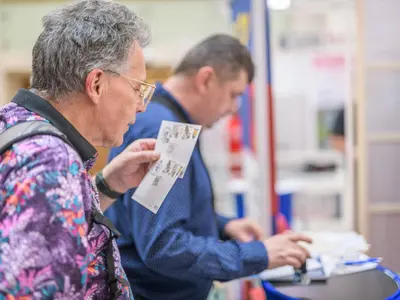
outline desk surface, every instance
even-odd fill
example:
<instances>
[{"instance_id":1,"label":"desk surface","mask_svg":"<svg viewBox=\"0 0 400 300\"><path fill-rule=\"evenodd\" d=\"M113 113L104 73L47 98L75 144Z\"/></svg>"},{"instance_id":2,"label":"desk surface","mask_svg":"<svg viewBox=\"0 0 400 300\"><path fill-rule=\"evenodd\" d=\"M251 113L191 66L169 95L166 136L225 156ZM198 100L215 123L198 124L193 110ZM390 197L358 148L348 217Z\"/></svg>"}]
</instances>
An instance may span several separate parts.
<instances>
[{"instance_id":1,"label":"desk surface","mask_svg":"<svg viewBox=\"0 0 400 300\"><path fill-rule=\"evenodd\" d=\"M392 295L398 290L396 283L389 277L382 272L377 270L371 270L365 272L333 277L328 280L327 284L323 285L298 286L294 286L278 288L280 292L288 296L306 300L342 300L346 299L351 300L383 300Z\"/></svg>"}]
</instances>

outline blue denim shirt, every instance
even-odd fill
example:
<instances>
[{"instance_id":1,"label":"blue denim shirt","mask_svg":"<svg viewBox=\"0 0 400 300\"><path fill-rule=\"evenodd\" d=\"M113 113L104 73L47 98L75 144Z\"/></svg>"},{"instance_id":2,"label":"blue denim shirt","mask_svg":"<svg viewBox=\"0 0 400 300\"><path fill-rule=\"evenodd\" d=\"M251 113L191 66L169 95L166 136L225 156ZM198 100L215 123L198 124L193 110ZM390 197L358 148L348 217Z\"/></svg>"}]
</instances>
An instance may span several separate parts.
<instances>
[{"instance_id":1,"label":"blue denim shirt","mask_svg":"<svg viewBox=\"0 0 400 300\"><path fill-rule=\"evenodd\" d=\"M130 198L135 190L128 192L106 211L106 215L110 218L122 234L118 241L123 265L134 293L146 299L157 300L201 300L206 299L214 280L227 281L261 272L267 268L268 259L266 250L262 242L256 241L245 243L229 240L222 240L223 229L229 219L216 215L213 210L213 196L210 178L197 144L183 179L178 179L157 213L155 215ZM167 107L159 103L150 103L145 113L139 114L136 122L125 135L123 146L111 150L110 159L114 157L133 141L140 138L156 138L161 124L162 120L179 121L177 116ZM157 84L156 94L164 96L174 103L184 114L188 122L192 123L190 117L170 94Z\"/></svg>"}]
</instances>

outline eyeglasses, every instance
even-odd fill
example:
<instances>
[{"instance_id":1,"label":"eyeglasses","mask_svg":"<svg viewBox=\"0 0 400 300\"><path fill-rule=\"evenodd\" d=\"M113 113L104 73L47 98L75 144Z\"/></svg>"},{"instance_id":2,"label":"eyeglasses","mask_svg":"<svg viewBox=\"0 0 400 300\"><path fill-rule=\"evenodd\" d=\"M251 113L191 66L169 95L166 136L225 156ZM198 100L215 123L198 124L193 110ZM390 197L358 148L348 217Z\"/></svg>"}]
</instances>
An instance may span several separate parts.
<instances>
[{"instance_id":1,"label":"eyeglasses","mask_svg":"<svg viewBox=\"0 0 400 300\"><path fill-rule=\"evenodd\" d=\"M130 80L140 84L140 85L139 89L134 87L133 85L129 83L132 89L139 92L144 104L144 107L147 107L148 104L152 98L153 97L156 86L140 80L132 78L114 71L108 70L104 70L107 72L113 73Z\"/></svg>"}]
</instances>

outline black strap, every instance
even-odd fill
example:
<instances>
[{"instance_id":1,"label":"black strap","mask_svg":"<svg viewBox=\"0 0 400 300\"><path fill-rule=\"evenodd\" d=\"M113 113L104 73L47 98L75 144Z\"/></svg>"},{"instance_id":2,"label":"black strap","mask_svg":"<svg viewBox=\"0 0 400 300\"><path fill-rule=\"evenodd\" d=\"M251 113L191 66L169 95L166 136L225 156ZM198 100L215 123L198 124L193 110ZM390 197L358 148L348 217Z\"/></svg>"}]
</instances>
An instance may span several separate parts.
<instances>
[{"instance_id":1,"label":"black strap","mask_svg":"<svg viewBox=\"0 0 400 300\"><path fill-rule=\"evenodd\" d=\"M118 238L122 235L121 234L116 228L113 224L110 219L109 219L95 208L96 207L92 207L92 217L93 221L97 223L105 226L113 233L113 237Z\"/></svg>"},{"instance_id":2,"label":"black strap","mask_svg":"<svg viewBox=\"0 0 400 300\"><path fill-rule=\"evenodd\" d=\"M43 117L53 125L68 136L68 138L84 162L95 156L96 150L63 115L50 104L50 102L37 95L37 91L33 89L29 90L23 89L19 89L18 93L13 97L12 102L17 104Z\"/></svg>"},{"instance_id":3,"label":"black strap","mask_svg":"<svg viewBox=\"0 0 400 300\"><path fill-rule=\"evenodd\" d=\"M59 138L73 147L72 145L66 136L54 126L50 123L43 121L39 121L30 121L19 123L10 127L1 133L0 134L0 155L10 148L12 145L25 139L37 135L51 135ZM123 278L117 278L115 271L115 262L113 254L113 247L112 240L119 237L121 234L115 227L110 220L106 217L93 206L92 207L91 215L88 221L89 228L88 233L89 234L93 227L94 222L102 225L108 228L110 232L106 256L108 269L108 282L112 295L112 299L117 299L122 294L122 290L119 290L117 282L120 282L124 286L129 286L129 282Z\"/></svg>"},{"instance_id":4,"label":"black strap","mask_svg":"<svg viewBox=\"0 0 400 300\"><path fill-rule=\"evenodd\" d=\"M169 109L173 112L180 122L188 123L190 122L188 118L187 118L185 114L179 106L170 99L169 99L168 95L160 93L155 95L154 95L151 101L152 102L158 103L161 104Z\"/></svg>"},{"instance_id":5,"label":"black strap","mask_svg":"<svg viewBox=\"0 0 400 300\"><path fill-rule=\"evenodd\" d=\"M95 179L95 183L97 187L98 190L103 194L112 199L116 199L122 196L123 194L124 193L119 193L110 188L106 181L105 181L102 170L101 170L96 174Z\"/></svg>"},{"instance_id":6,"label":"black strap","mask_svg":"<svg viewBox=\"0 0 400 300\"><path fill-rule=\"evenodd\" d=\"M112 295L112 299L117 299L122 294L122 290L118 289L118 282L123 286L128 286L130 285L128 281L121 277L117 278L115 270L115 260L113 254L113 239L119 238L121 234L115 227L111 221L94 207L92 207L92 212L91 217L93 222L99 224L103 225L109 229L110 233L107 250L106 257L108 268L108 283Z\"/></svg>"}]
</instances>

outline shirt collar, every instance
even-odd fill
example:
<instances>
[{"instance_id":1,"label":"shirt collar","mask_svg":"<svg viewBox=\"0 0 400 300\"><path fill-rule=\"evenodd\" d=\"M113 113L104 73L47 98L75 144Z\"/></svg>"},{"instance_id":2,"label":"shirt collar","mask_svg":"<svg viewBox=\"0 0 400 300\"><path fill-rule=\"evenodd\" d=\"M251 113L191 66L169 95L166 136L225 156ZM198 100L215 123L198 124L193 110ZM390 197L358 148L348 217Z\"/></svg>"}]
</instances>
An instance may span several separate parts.
<instances>
[{"instance_id":1,"label":"shirt collar","mask_svg":"<svg viewBox=\"0 0 400 300\"><path fill-rule=\"evenodd\" d=\"M96 156L96 150L77 130L69 121L46 100L26 89L20 89L11 101L35 113L48 120L53 125L67 136L68 140L70 141L84 162Z\"/></svg>"},{"instance_id":2,"label":"shirt collar","mask_svg":"<svg viewBox=\"0 0 400 300\"><path fill-rule=\"evenodd\" d=\"M155 94L159 93L161 95L167 98L179 109L185 118L187 122L187 123L194 124L196 124L195 123L188 112L187 112L174 96L168 91L164 88L160 82L158 82L157 81L156 86Z\"/></svg>"}]
</instances>

